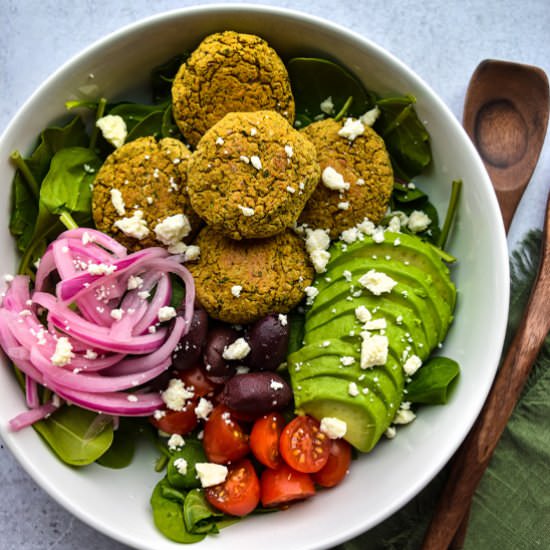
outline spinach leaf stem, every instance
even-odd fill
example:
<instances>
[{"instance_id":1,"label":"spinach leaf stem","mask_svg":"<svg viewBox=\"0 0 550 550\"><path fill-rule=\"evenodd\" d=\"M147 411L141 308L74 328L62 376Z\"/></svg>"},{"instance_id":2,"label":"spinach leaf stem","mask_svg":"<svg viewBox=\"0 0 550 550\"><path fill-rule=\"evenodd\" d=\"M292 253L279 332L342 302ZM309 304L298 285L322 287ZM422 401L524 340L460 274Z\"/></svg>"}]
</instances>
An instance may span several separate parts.
<instances>
[{"instance_id":1,"label":"spinach leaf stem","mask_svg":"<svg viewBox=\"0 0 550 550\"><path fill-rule=\"evenodd\" d=\"M22 175L24 180L27 184L35 199L39 199L39 185L34 176L29 168L27 163L18 150L16 150L11 153L10 157Z\"/></svg>"},{"instance_id":2,"label":"spinach leaf stem","mask_svg":"<svg viewBox=\"0 0 550 550\"><path fill-rule=\"evenodd\" d=\"M462 185L462 180L454 180L452 183L451 195L443 227L437 243L438 247L443 250L445 246L450 230L453 221L455 217Z\"/></svg>"},{"instance_id":3,"label":"spinach leaf stem","mask_svg":"<svg viewBox=\"0 0 550 550\"><path fill-rule=\"evenodd\" d=\"M107 102L106 98L100 98L97 108L93 129L91 134L89 148L93 150L95 148L97 141L99 129L95 123L99 119L104 116L105 109Z\"/></svg>"}]
</instances>

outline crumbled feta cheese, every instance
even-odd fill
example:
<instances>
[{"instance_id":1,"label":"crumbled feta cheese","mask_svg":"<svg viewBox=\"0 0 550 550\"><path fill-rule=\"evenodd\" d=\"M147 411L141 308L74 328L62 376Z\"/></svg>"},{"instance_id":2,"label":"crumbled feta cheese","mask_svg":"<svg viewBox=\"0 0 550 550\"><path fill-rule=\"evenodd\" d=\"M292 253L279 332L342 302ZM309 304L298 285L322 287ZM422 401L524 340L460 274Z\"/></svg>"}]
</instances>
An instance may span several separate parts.
<instances>
[{"instance_id":1,"label":"crumbled feta cheese","mask_svg":"<svg viewBox=\"0 0 550 550\"><path fill-rule=\"evenodd\" d=\"M411 410L400 408L397 412L393 420L393 424L403 425L411 423L416 417L415 413Z\"/></svg>"},{"instance_id":2,"label":"crumbled feta cheese","mask_svg":"<svg viewBox=\"0 0 550 550\"><path fill-rule=\"evenodd\" d=\"M96 121L96 125L101 131L105 139L116 148L122 147L127 136L127 128L124 119L118 115L107 115L100 118Z\"/></svg>"},{"instance_id":3,"label":"crumbled feta cheese","mask_svg":"<svg viewBox=\"0 0 550 550\"><path fill-rule=\"evenodd\" d=\"M381 228L377 228L372 232L372 237L373 241L377 244L381 244L384 240L385 236L384 235L384 230Z\"/></svg>"},{"instance_id":4,"label":"crumbled feta cheese","mask_svg":"<svg viewBox=\"0 0 550 550\"><path fill-rule=\"evenodd\" d=\"M242 337L240 337L231 344L225 347L222 354L222 357L227 360L238 360L242 359L248 355L250 351L250 346L246 340Z\"/></svg>"},{"instance_id":5,"label":"crumbled feta cheese","mask_svg":"<svg viewBox=\"0 0 550 550\"><path fill-rule=\"evenodd\" d=\"M116 271L117 267L116 265L98 264L93 263L89 263L86 268L87 272L92 275L109 275Z\"/></svg>"},{"instance_id":6,"label":"crumbled feta cheese","mask_svg":"<svg viewBox=\"0 0 550 550\"><path fill-rule=\"evenodd\" d=\"M127 400L130 402L137 402L139 397L133 394L129 394L127 397Z\"/></svg>"},{"instance_id":7,"label":"crumbled feta cheese","mask_svg":"<svg viewBox=\"0 0 550 550\"><path fill-rule=\"evenodd\" d=\"M286 187L286 191L290 193L290 194L294 194L296 192L295 188L289 185Z\"/></svg>"},{"instance_id":8,"label":"crumbled feta cheese","mask_svg":"<svg viewBox=\"0 0 550 550\"><path fill-rule=\"evenodd\" d=\"M387 336L378 334L372 335L367 331L361 332L362 341L361 346L361 354L360 365L363 370L378 365L383 365L387 362L389 344Z\"/></svg>"},{"instance_id":9,"label":"crumbled feta cheese","mask_svg":"<svg viewBox=\"0 0 550 550\"><path fill-rule=\"evenodd\" d=\"M272 379L270 382L270 388L276 391L284 388L284 384L276 380Z\"/></svg>"},{"instance_id":10,"label":"crumbled feta cheese","mask_svg":"<svg viewBox=\"0 0 550 550\"><path fill-rule=\"evenodd\" d=\"M175 451L182 448L185 444L185 442L182 436L178 434L172 434L169 439L167 444L169 449L172 451Z\"/></svg>"},{"instance_id":11,"label":"crumbled feta cheese","mask_svg":"<svg viewBox=\"0 0 550 550\"><path fill-rule=\"evenodd\" d=\"M134 238L140 240L147 236L149 233L146 220L143 219L143 212L140 210L136 210L131 217L125 217L115 221L114 226L122 231L126 235Z\"/></svg>"},{"instance_id":12,"label":"crumbled feta cheese","mask_svg":"<svg viewBox=\"0 0 550 550\"><path fill-rule=\"evenodd\" d=\"M365 130L365 127L361 120L348 117L345 122L342 128L338 131L338 135L346 138L351 141L355 140L359 136L363 134Z\"/></svg>"},{"instance_id":13,"label":"crumbled feta cheese","mask_svg":"<svg viewBox=\"0 0 550 550\"><path fill-rule=\"evenodd\" d=\"M206 420L213 409L213 404L205 398L201 397L197 406L195 407L194 411L198 419Z\"/></svg>"},{"instance_id":14,"label":"crumbled feta cheese","mask_svg":"<svg viewBox=\"0 0 550 550\"><path fill-rule=\"evenodd\" d=\"M331 96L328 96L327 98L323 100L320 104L320 108L322 112L327 114L329 115L333 114L335 109L333 101Z\"/></svg>"},{"instance_id":15,"label":"crumbled feta cheese","mask_svg":"<svg viewBox=\"0 0 550 550\"><path fill-rule=\"evenodd\" d=\"M285 145L284 148L287 158L292 158L293 154L293 147L290 145Z\"/></svg>"},{"instance_id":16,"label":"crumbled feta cheese","mask_svg":"<svg viewBox=\"0 0 550 550\"><path fill-rule=\"evenodd\" d=\"M250 162L252 165L256 170L260 170L262 169L262 165L261 160L258 155L252 155L250 158Z\"/></svg>"},{"instance_id":17,"label":"crumbled feta cheese","mask_svg":"<svg viewBox=\"0 0 550 550\"><path fill-rule=\"evenodd\" d=\"M222 483L227 479L228 469L226 466L213 463L196 463L195 468L199 479L203 488L213 486Z\"/></svg>"},{"instance_id":18,"label":"crumbled feta cheese","mask_svg":"<svg viewBox=\"0 0 550 550\"><path fill-rule=\"evenodd\" d=\"M346 422L339 419L335 417L322 417L320 424L320 428L321 432L325 433L330 439L336 439L341 438L345 436L347 430L347 426Z\"/></svg>"},{"instance_id":19,"label":"crumbled feta cheese","mask_svg":"<svg viewBox=\"0 0 550 550\"><path fill-rule=\"evenodd\" d=\"M282 313L278 315L278 317L279 323L283 326L287 326L288 324L288 318L286 314L282 314Z\"/></svg>"},{"instance_id":20,"label":"crumbled feta cheese","mask_svg":"<svg viewBox=\"0 0 550 550\"><path fill-rule=\"evenodd\" d=\"M327 230L321 229L317 229L313 230L309 229L306 229L306 235L305 242L306 250L310 253L315 250L327 250L330 245L330 237Z\"/></svg>"},{"instance_id":21,"label":"crumbled feta cheese","mask_svg":"<svg viewBox=\"0 0 550 550\"><path fill-rule=\"evenodd\" d=\"M392 232L400 232L401 228L401 222L399 216L392 216L388 224L388 230Z\"/></svg>"},{"instance_id":22,"label":"crumbled feta cheese","mask_svg":"<svg viewBox=\"0 0 550 550\"><path fill-rule=\"evenodd\" d=\"M242 155L238 158L240 158L240 160L246 164L249 164L250 162L250 161L249 157Z\"/></svg>"},{"instance_id":23,"label":"crumbled feta cheese","mask_svg":"<svg viewBox=\"0 0 550 550\"><path fill-rule=\"evenodd\" d=\"M359 390L357 384L354 382L350 382L348 386L348 392L350 396L355 397L359 395Z\"/></svg>"},{"instance_id":24,"label":"crumbled feta cheese","mask_svg":"<svg viewBox=\"0 0 550 550\"><path fill-rule=\"evenodd\" d=\"M361 233L357 227L353 227L343 231L340 235L340 239L349 244L353 243L359 239L361 235Z\"/></svg>"},{"instance_id":25,"label":"crumbled feta cheese","mask_svg":"<svg viewBox=\"0 0 550 550\"><path fill-rule=\"evenodd\" d=\"M153 414L153 417L157 420L159 420L165 417L166 415L166 411L164 410L155 410Z\"/></svg>"},{"instance_id":26,"label":"crumbled feta cheese","mask_svg":"<svg viewBox=\"0 0 550 550\"><path fill-rule=\"evenodd\" d=\"M84 355L84 358L90 360L95 360L98 356L98 355L95 351L91 349L87 349Z\"/></svg>"},{"instance_id":27,"label":"crumbled feta cheese","mask_svg":"<svg viewBox=\"0 0 550 550\"><path fill-rule=\"evenodd\" d=\"M150 296L150 292L145 290L146 291L142 291L138 292L138 297L143 300L147 300Z\"/></svg>"},{"instance_id":28,"label":"crumbled feta cheese","mask_svg":"<svg viewBox=\"0 0 550 550\"><path fill-rule=\"evenodd\" d=\"M354 364L355 362L355 358L352 356L342 356L340 359L340 363L344 366L350 366Z\"/></svg>"},{"instance_id":29,"label":"crumbled feta cheese","mask_svg":"<svg viewBox=\"0 0 550 550\"><path fill-rule=\"evenodd\" d=\"M122 317L124 313L124 310L122 309L113 309L110 313L110 317L117 321L119 321Z\"/></svg>"},{"instance_id":30,"label":"crumbled feta cheese","mask_svg":"<svg viewBox=\"0 0 550 550\"><path fill-rule=\"evenodd\" d=\"M257 133L257 129L254 127L253 126L250 130L250 134L251 136L255 136Z\"/></svg>"},{"instance_id":31,"label":"crumbled feta cheese","mask_svg":"<svg viewBox=\"0 0 550 550\"><path fill-rule=\"evenodd\" d=\"M194 392L186 387L181 379L171 379L166 390L161 393L161 397L163 401L169 409L177 411L183 410L187 400L194 398Z\"/></svg>"},{"instance_id":32,"label":"crumbled feta cheese","mask_svg":"<svg viewBox=\"0 0 550 550\"><path fill-rule=\"evenodd\" d=\"M404 372L409 376L413 376L422 365L421 359L417 355L413 355L408 358L403 366Z\"/></svg>"},{"instance_id":33,"label":"crumbled feta cheese","mask_svg":"<svg viewBox=\"0 0 550 550\"><path fill-rule=\"evenodd\" d=\"M387 326L386 319L382 318L366 321L363 327L366 330L382 330L387 328Z\"/></svg>"},{"instance_id":34,"label":"crumbled feta cheese","mask_svg":"<svg viewBox=\"0 0 550 550\"><path fill-rule=\"evenodd\" d=\"M72 353L72 345L67 337L59 337L57 340L55 350L53 354L50 359L53 365L61 367L71 363L72 358L74 357L74 353Z\"/></svg>"},{"instance_id":35,"label":"crumbled feta cheese","mask_svg":"<svg viewBox=\"0 0 550 550\"><path fill-rule=\"evenodd\" d=\"M185 252L185 259L189 261L193 261L198 259L200 256L200 247L196 245L190 245L186 247Z\"/></svg>"},{"instance_id":36,"label":"crumbled feta cheese","mask_svg":"<svg viewBox=\"0 0 550 550\"><path fill-rule=\"evenodd\" d=\"M177 313L174 307L170 306L164 306L158 309L158 318L159 322L165 322L170 320L175 317L176 317Z\"/></svg>"},{"instance_id":37,"label":"crumbled feta cheese","mask_svg":"<svg viewBox=\"0 0 550 550\"><path fill-rule=\"evenodd\" d=\"M242 365L236 367L236 374L247 374L250 370L250 368Z\"/></svg>"},{"instance_id":38,"label":"crumbled feta cheese","mask_svg":"<svg viewBox=\"0 0 550 550\"><path fill-rule=\"evenodd\" d=\"M376 227L367 217L363 221L358 224L357 225L358 230L365 234L366 235L372 235L375 233Z\"/></svg>"},{"instance_id":39,"label":"crumbled feta cheese","mask_svg":"<svg viewBox=\"0 0 550 550\"><path fill-rule=\"evenodd\" d=\"M344 270L342 275L347 282L351 282L352 280L352 275L351 271L347 270Z\"/></svg>"},{"instance_id":40,"label":"crumbled feta cheese","mask_svg":"<svg viewBox=\"0 0 550 550\"><path fill-rule=\"evenodd\" d=\"M337 204L338 209L343 210L348 210L350 205L349 201L342 201Z\"/></svg>"},{"instance_id":41,"label":"crumbled feta cheese","mask_svg":"<svg viewBox=\"0 0 550 550\"><path fill-rule=\"evenodd\" d=\"M237 206L245 217L249 217L253 216L255 212L253 208L248 207L241 205L237 205Z\"/></svg>"},{"instance_id":42,"label":"crumbled feta cheese","mask_svg":"<svg viewBox=\"0 0 550 550\"><path fill-rule=\"evenodd\" d=\"M184 457L177 457L179 458L175 459L173 464L177 471L180 475L185 476L187 473L188 464Z\"/></svg>"},{"instance_id":43,"label":"crumbled feta cheese","mask_svg":"<svg viewBox=\"0 0 550 550\"><path fill-rule=\"evenodd\" d=\"M366 323L372 319L372 315L370 311L363 305L356 307L355 310L355 315L358 321L362 323Z\"/></svg>"},{"instance_id":44,"label":"crumbled feta cheese","mask_svg":"<svg viewBox=\"0 0 550 550\"><path fill-rule=\"evenodd\" d=\"M241 293L243 287L240 285L233 285L231 288L231 294L235 297L239 297Z\"/></svg>"},{"instance_id":45,"label":"crumbled feta cheese","mask_svg":"<svg viewBox=\"0 0 550 550\"><path fill-rule=\"evenodd\" d=\"M316 250L310 253L310 259L316 272L318 273L322 273L326 271L326 267L331 257L329 252L325 250Z\"/></svg>"},{"instance_id":46,"label":"crumbled feta cheese","mask_svg":"<svg viewBox=\"0 0 550 550\"><path fill-rule=\"evenodd\" d=\"M215 141L216 144L219 145L223 145L224 143L224 139L220 136L218 136Z\"/></svg>"},{"instance_id":47,"label":"crumbled feta cheese","mask_svg":"<svg viewBox=\"0 0 550 550\"><path fill-rule=\"evenodd\" d=\"M380 108L376 105L375 107L366 112L360 116L360 121L366 126L373 126L376 121L381 113Z\"/></svg>"},{"instance_id":48,"label":"crumbled feta cheese","mask_svg":"<svg viewBox=\"0 0 550 550\"><path fill-rule=\"evenodd\" d=\"M315 298L319 293L318 289L312 286L307 286L304 290L305 293L307 298L306 300L306 304L308 305L312 305Z\"/></svg>"},{"instance_id":49,"label":"crumbled feta cheese","mask_svg":"<svg viewBox=\"0 0 550 550\"><path fill-rule=\"evenodd\" d=\"M130 276L127 282L127 289L129 290L133 290L139 288L143 284L143 280L141 277L132 275L133 276Z\"/></svg>"},{"instance_id":50,"label":"crumbled feta cheese","mask_svg":"<svg viewBox=\"0 0 550 550\"><path fill-rule=\"evenodd\" d=\"M328 188L332 190L343 191L349 189L350 185L348 182L345 182L343 176L339 173L331 166L328 166L323 170L321 179L323 184Z\"/></svg>"},{"instance_id":51,"label":"crumbled feta cheese","mask_svg":"<svg viewBox=\"0 0 550 550\"><path fill-rule=\"evenodd\" d=\"M378 272L372 269L358 279L359 283L373 294L378 296L384 293L390 293L393 288L397 283L397 282L383 272Z\"/></svg>"},{"instance_id":52,"label":"crumbled feta cheese","mask_svg":"<svg viewBox=\"0 0 550 550\"><path fill-rule=\"evenodd\" d=\"M123 216L126 213L125 204L120 190L114 188L110 190L112 204L116 211L119 216Z\"/></svg>"},{"instance_id":53,"label":"crumbled feta cheese","mask_svg":"<svg viewBox=\"0 0 550 550\"><path fill-rule=\"evenodd\" d=\"M395 438L397 431L395 427L393 426L389 426L384 433L385 437L390 440Z\"/></svg>"},{"instance_id":54,"label":"crumbled feta cheese","mask_svg":"<svg viewBox=\"0 0 550 550\"><path fill-rule=\"evenodd\" d=\"M155 234L158 241L167 246L175 244L179 242L191 232L191 226L189 220L184 214L181 213L170 216L168 216L154 227Z\"/></svg>"},{"instance_id":55,"label":"crumbled feta cheese","mask_svg":"<svg viewBox=\"0 0 550 550\"><path fill-rule=\"evenodd\" d=\"M424 212L415 210L409 216L407 224L408 228L414 233L425 231L430 225L432 220Z\"/></svg>"},{"instance_id":56,"label":"crumbled feta cheese","mask_svg":"<svg viewBox=\"0 0 550 550\"><path fill-rule=\"evenodd\" d=\"M355 183L357 184L355 185L361 186L365 184L365 180L362 178L358 178Z\"/></svg>"}]
</instances>

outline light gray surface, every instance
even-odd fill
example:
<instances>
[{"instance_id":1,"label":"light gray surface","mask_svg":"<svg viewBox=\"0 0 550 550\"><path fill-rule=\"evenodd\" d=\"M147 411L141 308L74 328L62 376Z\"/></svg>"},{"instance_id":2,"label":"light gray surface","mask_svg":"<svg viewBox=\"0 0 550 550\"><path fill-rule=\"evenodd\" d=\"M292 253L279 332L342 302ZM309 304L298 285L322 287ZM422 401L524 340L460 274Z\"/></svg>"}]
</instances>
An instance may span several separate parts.
<instances>
[{"instance_id":1,"label":"light gray surface","mask_svg":"<svg viewBox=\"0 0 550 550\"><path fill-rule=\"evenodd\" d=\"M452 3L429 0L387 0L383 2L352 0L313 0L309 2L266 1L262 3L296 9L329 19L361 34L389 50L413 69L433 88L460 120L465 90L471 74L481 60L487 58L506 59L540 66L550 75L550 8L547 0L467 0ZM120 27L155 13L192 5L197 2L158 0L123 0L115 3L104 0L69 1L65 0L2 0L0 14L0 127L2 131L20 106L47 76L73 55L99 38ZM126 547L107 538L70 515L40 489L18 465L3 444L0 449L0 549L39 549L120 550ZM509 240L512 247L530 227L541 227L546 199L550 185L550 144L548 142L511 228Z\"/></svg>"}]
</instances>

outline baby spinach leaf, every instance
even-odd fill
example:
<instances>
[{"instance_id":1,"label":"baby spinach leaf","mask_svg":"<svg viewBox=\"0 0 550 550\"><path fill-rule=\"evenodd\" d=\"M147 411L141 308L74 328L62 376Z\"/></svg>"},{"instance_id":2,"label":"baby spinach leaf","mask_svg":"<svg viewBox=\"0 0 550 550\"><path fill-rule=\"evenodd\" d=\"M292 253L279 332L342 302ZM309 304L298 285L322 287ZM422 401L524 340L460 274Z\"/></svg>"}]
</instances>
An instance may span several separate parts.
<instances>
[{"instance_id":1,"label":"baby spinach leaf","mask_svg":"<svg viewBox=\"0 0 550 550\"><path fill-rule=\"evenodd\" d=\"M169 104L164 111L163 116L161 131L161 135L163 138L168 137L179 139L181 135L179 128L175 122L173 117L172 110L172 106L173 105Z\"/></svg>"},{"instance_id":2,"label":"baby spinach leaf","mask_svg":"<svg viewBox=\"0 0 550 550\"><path fill-rule=\"evenodd\" d=\"M407 399L413 403L434 404L443 404L447 403L450 392L460 372L460 368L457 362L449 358L443 357L433 357L417 371L412 380L407 386Z\"/></svg>"},{"instance_id":3,"label":"baby spinach leaf","mask_svg":"<svg viewBox=\"0 0 550 550\"><path fill-rule=\"evenodd\" d=\"M143 424L138 419L121 417L119 421L119 425L114 432L114 437L113 442L109 449L96 462L105 467L116 469L120 469L129 465L132 461L135 453L136 443L137 439L144 433Z\"/></svg>"},{"instance_id":4,"label":"baby spinach leaf","mask_svg":"<svg viewBox=\"0 0 550 550\"><path fill-rule=\"evenodd\" d=\"M339 65L327 59L298 57L289 60L287 67L296 105L297 120L304 126L308 124L320 116L325 117L320 105L325 100L330 97L333 104L333 112L329 116L339 113L351 96L352 102L347 112L348 116L360 116L374 106L376 97L367 91L355 76Z\"/></svg>"},{"instance_id":5,"label":"baby spinach leaf","mask_svg":"<svg viewBox=\"0 0 550 550\"><path fill-rule=\"evenodd\" d=\"M113 440L113 431L112 422L106 422L98 425L98 414L73 406L63 406L53 413L46 419L36 422L33 427L49 445L57 456L64 462L73 466L82 466L90 464L95 461L108 450ZM97 429L89 430L96 425Z\"/></svg>"},{"instance_id":6,"label":"baby spinach leaf","mask_svg":"<svg viewBox=\"0 0 550 550\"><path fill-rule=\"evenodd\" d=\"M287 356L303 347L303 343L305 327L305 315L293 309L288 315L289 331L289 340Z\"/></svg>"},{"instance_id":7,"label":"baby spinach leaf","mask_svg":"<svg viewBox=\"0 0 550 550\"><path fill-rule=\"evenodd\" d=\"M187 493L184 503L183 510L184 521L187 528L190 532L200 534L211 534L218 533L219 529L217 523L224 517L223 513L216 510L207 502L203 492L199 489L193 489Z\"/></svg>"},{"instance_id":8,"label":"baby spinach leaf","mask_svg":"<svg viewBox=\"0 0 550 550\"><path fill-rule=\"evenodd\" d=\"M395 175L405 181L409 181L422 172L431 161L431 150L428 132L417 116L413 106L416 100L412 95L390 97L383 99L379 99L376 103L380 110L380 114L373 127L381 136L384 140L392 161Z\"/></svg>"},{"instance_id":9,"label":"baby spinach leaf","mask_svg":"<svg viewBox=\"0 0 550 550\"><path fill-rule=\"evenodd\" d=\"M130 142L141 137L153 136L158 139L161 137L164 117L164 110L155 110L144 118L129 131L125 142Z\"/></svg>"},{"instance_id":10,"label":"baby spinach leaf","mask_svg":"<svg viewBox=\"0 0 550 550\"><path fill-rule=\"evenodd\" d=\"M198 441L187 439L185 445L182 450L172 453L167 469L167 478L170 484L174 487L182 489L190 489L200 487L200 483L195 468L196 462L207 462L206 456L202 444ZM176 460L183 458L187 463L187 472L182 475L176 466Z\"/></svg>"},{"instance_id":11,"label":"baby spinach leaf","mask_svg":"<svg viewBox=\"0 0 550 550\"><path fill-rule=\"evenodd\" d=\"M196 534L189 532L185 525L183 511L183 504L172 498L167 498L166 494L173 497L172 489L165 477L154 488L150 501L153 513L153 519L156 527L162 534L171 540L181 543L193 543L202 540L206 534Z\"/></svg>"},{"instance_id":12,"label":"baby spinach leaf","mask_svg":"<svg viewBox=\"0 0 550 550\"><path fill-rule=\"evenodd\" d=\"M185 52L170 59L166 62L154 68L151 73L151 83L154 103L159 103L167 101L171 99L171 89L173 80L181 65L186 61L189 56L189 52Z\"/></svg>"},{"instance_id":13,"label":"baby spinach leaf","mask_svg":"<svg viewBox=\"0 0 550 550\"><path fill-rule=\"evenodd\" d=\"M166 105L150 105L134 103L121 103L108 110L108 114L117 115L123 118L126 124L127 130L129 134L133 131L136 126L143 122L146 118L155 113L164 112Z\"/></svg>"}]
</instances>

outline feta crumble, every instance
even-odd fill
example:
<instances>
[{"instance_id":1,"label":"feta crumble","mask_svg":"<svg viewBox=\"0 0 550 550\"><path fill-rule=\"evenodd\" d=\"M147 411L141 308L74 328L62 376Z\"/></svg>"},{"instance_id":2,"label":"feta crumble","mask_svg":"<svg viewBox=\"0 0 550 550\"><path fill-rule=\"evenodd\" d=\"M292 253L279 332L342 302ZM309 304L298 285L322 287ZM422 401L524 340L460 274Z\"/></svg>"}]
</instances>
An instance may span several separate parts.
<instances>
[{"instance_id":1,"label":"feta crumble","mask_svg":"<svg viewBox=\"0 0 550 550\"><path fill-rule=\"evenodd\" d=\"M251 349L247 341L242 337L240 337L231 344L225 347L222 354L222 357L227 360L238 360L242 359L248 355Z\"/></svg>"},{"instance_id":2,"label":"feta crumble","mask_svg":"<svg viewBox=\"0 0 550 550\"><path fill-rule=\"evenodd\" d=\"M125 204L120 190L114 188L110 190L111 202L116 211L119 216L123 216L126 213Z\"/></svg>"},{"instance_id":3,"label":"feta crumble","mask_svg":"<svg viewBox=\"0 0 550 550\"><path fill-rule=\"evenodd\" d=\"M286 314L284 314L280 313L278 316L279 324L280 322L281 326L287 326L288 324L288 318Z\"/></svg>"},{"instance_id":4,"label":"feta crumble","mask_svg":"<svg viewBox=\"0 0 550 550\"><path fill-rule=\"evenodd\" d=\"M167 443L168 447L171 451L175 451L182 448L185 444L185 442L182 436L178 434L172 434L169 439Z\"/></svg>"},{"instance_id":5,"label":"feta crumble","mask_svg":"<svg viewBox=\"0 0 550 550\"><path fill-rule=\"evenodd\" d=\"M360 368L365 369L379 365L383 365L387 362L389 343L387 336L378 334L372 335L367 330L361 333L362 340L361 345L361 351Z\"/></svg>"},{"instance_id":6,"label":"feta crumble","mask_svg":"<svg viewBox=\"0 0 550 550\"><path fill-rule=\"evenodd\" d=\"M350 396L354 397L358 396L360 392L359 391L357 384L354 382L350 382L348 386L348 392Z\"/></svg>"},{"instance_id":7,"label":"feta crumble","mask_svg":"<svg viewBox=\"0 0 550 550\"><path fill-rule=\"evenodd\" d=\"M287 158L292 158L294 152L293 151L293 147L290 145L285 145L284 148Z\"/></svg>"},{"instance_id":8,"label":"feta crumble","mask_svg":"<svg viewBox=\"0 0 550 550\"><path fill-rule=\"evenodd\" d=\"M424 212L415 210L409 216L407 224L408 228L414 233L418 233L426 230L430 225L432 220Z\"/></svg>"},{"instance_id":9,"label":"feta crumble","mask_svg":"<svg viewBox=\"0 0 550 550\"><path fill-rule=\"evenodd\" d=\"M344 366L350 366L354 364L355 362L355 358L352 356L342 356L340 359L340 363Z\"/></svg>"},{"instance_id":10,"label":"feta crumble","mask_svg":"<svg viewBox=\"0 0 550 550\"><path fill-rule=\"evenodd\" d=\"M350 186L349 182L345 182L343 176L339 173L331 166L328 166L323 170L321 179L323 184L328 188L332 190L341 191L348 190Z\"/></svg>"},{"instance_id":11,"label":"feta crumble","mask_svg":"<svg viewBox=\"0 0 550 550\"><path fill-rule=\"evenodd\" d=\"M67 337L59 337L56 343L55 351L54 352L50 359L53 365L61 367L71 363L72 358L74 357L74 353L72 353L72 345Z\"/></svg>"},{"instance_id":12,"label":"feta crumble","mask_svg":"<svg viewBox=\"0 0 550 550\"><path fill-rule=\"evenodd\" d=\"M421 359L416 355L411 355L406 361L403 366L405 373L409 376L413 376L422 365Z\"/></svg>"},{"instance_id":13,"label":"feta crumble","mask_svg":"<svg viewBox=\"0 0 550 550\"><path fill-rule=\"evenodd\" d=\"M242 286L240 285L233 285L231 288L231 294L235 297L240 297L241 292L242 290Z\"/></svg>"},{"instance_id":14,"label":"feta crumble","mask_svg":"<svg viewBox=\"0 0 550 550\"><path fill-rule=\"evenodd\" d=\"M373 294L378 296L384 293L390 293L393 288L397 283L397 282L383 272L378 272L372 269L358 279L359 283Z\"/></svg>"},{"instance_id":15,"label":"feta crumble","mask_svg":"<svg viewBox=\"0 0 550 550\"><path fill-rule=\"evenodd\" d=\"M355 140L359 136L363 134L365 130L365 127L361 120L348 117L345 122L342 128L338 131L338 135L346 138L351 141Z\"/></svg>"},{"instance_id":16,"label":"feta crumble","mask_svg":"<svg viewBox=\"0 0 550 550\"><path fill-rule=\"evenodd\" d=\"M256 170L260 170L262 169L262 165L261 160L258 155L252 155L250 158L250 162L252 165Z\"/></svg>"},{"instance_id":17,"label":"feta crumble","mask_svg":"<svg viewBox=\"0 0 550 550\"><path fill-rule=\"evenodd\" d=\"M127 128L124 119L118 115L107 115L100 118L96 121L96 125L101 131L105 139L116 148L122 147L127 136Z\"/></svg>"},{"instance_id":18,"label":"feta crumble","mask_svg":"<svg viewBox=\"0 0 550 550\"><path fill-rule=\"evenodd\" d=\"M360 116L360 121L366 126L372 127L378 118L381 113L380 108L376 105L373 109L371 109Z\"/></svg>"},{"instance_id":19,"label":"feta crumble","mask_svg":"<svg viewBox=\"0 0 550 550\"><path fill-rule=\"evenodd\" d=\"M194 411L198 419L207 420L209 415L212 411L214 407L212 403L205 398L201 397L198 404L195 408Z\"/></svg>"},{"instance_id":20,"label":"feta crumble","mask_svg":"<svg viewBox=\"0 0 550 550\"><path fill-rule=\"evenodd\" d=\"M149 233L149 231L146 220L143 219L143 212L140 210L136 210L131 217L124 217L114 222L114 226L122 231L127 236L140 240L146 237Z\"/></svg>"},{"instance_id":21,"label":"feta crumble","mask_svg":"<svg viewBox=\"0 0 550 550\"><path fill-rule=\"evenodd\" d=\"M170 306L164 306L160 308L159 308L157 316L158 316L159 323L160 322L165 322L170 320L175 317L176 317L177 313L174 307Z\"/></svg>"},{"instance_id":22,"label":"feta crumble","mask_svg":"<svg viewBox=\"0 0 550 550\"><path fill-rule=\"evenodd\" d=\"M372 319L372 315L370 311L363 305L356 307L355 310L355 315L358 321L362 323L366 323Z\"/></svg>"},{"instance_id":23,"label":"feta crumble","mask_svg":"<svg viewBox=\"0 0 550 550\"><path fill-rule=\"evenodd\" d=\"M332 96L328 96L327 98L323 100L320 104L320 108L323 113L330 115L334 113L335 109L334 104L332 98Z\"/></svg>"},{"instance_id":24,"label":"feta crumble","mask_svg":"<svg viewBox=\"0 0 550 550\"><path fill-rule=\"evenodd\" d=\"M187 400L194 398L194 392L190 389L186 388L182 380L178 379L171 379L166 390L161 393L161 397L163 401L169 409L177 411L183 410Z\"/></svg>"},{"instance_id":25,"label":"feta crumble","mask_svg":"<svg viewBox=\"0 0 550 550\"><path fill-rule=\"evenodd\" d=\"M228 469L226 466L213 463L196 463L195 468L202 487L204 488L220 484L226 480L228 473Z\"/></svg>"},{"instance_id":26,"label":"feta crumble","mask_svg":"<svg viewBox=\"0 0 550 550\"><path fill-rule=\"evenodd\" d=\"M248 207L241 205L237 205L237 206L245 217L249 217L253 216L255 212L253 208Z\"/></svg>"},{"instance_id":27,"label":"feta crumble","mask_svg":"<svg viewBox=\"0 0 550 550\"><path fill-rule=\"evenodd\" d=\"M143 279L141 277L132 275L133 276L130 276L127 282L127 290L132 290L140 288L143 283Z\"/></svg>"},{"instance_id":28,"label":"feta crumble","mask_svg":"<svg viewBox=\"0 0 550 550\"><path fill-rule=\"evenodd\" d=\"M307 286L304 290L305 293L307 298L306 299L306 305L312 305L314 301L315 298L319 293L318 289L312 286Z\"/></svg>"},{"instance_id":29,"label":"feta crumble","mask_svg":"<svg viewBox=\"0 0 550 550\"><path fill-rule=\"evenodd\" d=\"M191 232L191 226L189 220L184 214L181 213L170 216L168 216L154 227L155 234L158 241L167 246L173 245L179 242Z\"/></svg>"},{"instance_id":30,"label":"feta crumble","mask_svg":"<svg viewBox=\"0 0 550 550\"><path fill-rule=\"evenodd\" d=\"M339 419L335 417L322 417L320 424L320 428L321 432L325 433L330 439L336 439L344 437L347 431L347 426L346 422Z\"/></svg>"},{"instance_id":31,"label":"feta crumble","mask_svg":"<svg viewBox=\"0 0 550 550\"><path fill-rule=\"evenodd\" d=\"M187 474L188 464L184 457L180 457L175 460L174 461L174 466L180 475L184 476Z\"/></svg>"}]
</instances>

